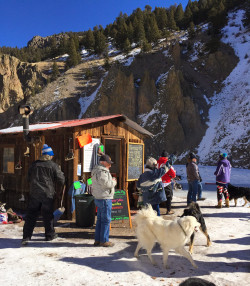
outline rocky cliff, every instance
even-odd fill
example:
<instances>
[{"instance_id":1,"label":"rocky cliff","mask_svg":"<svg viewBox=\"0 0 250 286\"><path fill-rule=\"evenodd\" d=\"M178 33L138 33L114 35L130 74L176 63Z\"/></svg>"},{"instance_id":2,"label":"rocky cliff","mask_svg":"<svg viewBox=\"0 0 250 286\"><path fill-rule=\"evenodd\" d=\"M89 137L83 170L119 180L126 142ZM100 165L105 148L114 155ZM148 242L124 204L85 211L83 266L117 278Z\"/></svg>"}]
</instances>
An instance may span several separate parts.
<instances>
[{"instance_id":1,"label":"rocky cliff","mask_svg":"<svg viewBox=\"0 0 250 286\"><path fill-rule=\"evenodd\" d=\"M0 113L3 113L7 111L12 107L18 105L21 101L25 101L37 91L42 89L46 82L45 76L38 70L36 64L31 64L20 62L17 58L6 55L0 55Z\"/></svg>"}]
</instances>

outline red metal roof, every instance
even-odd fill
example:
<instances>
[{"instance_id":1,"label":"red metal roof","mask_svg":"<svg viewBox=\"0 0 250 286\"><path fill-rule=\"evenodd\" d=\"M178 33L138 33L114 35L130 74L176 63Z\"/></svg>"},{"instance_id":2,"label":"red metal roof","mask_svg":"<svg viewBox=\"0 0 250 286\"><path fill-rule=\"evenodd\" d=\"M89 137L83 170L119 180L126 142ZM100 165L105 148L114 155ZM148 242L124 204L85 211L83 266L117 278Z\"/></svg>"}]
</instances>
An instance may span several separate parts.
<instances>
[{"instance_id":1,"label":"red metal roof","mask_svg":"<svg viewBox=\"0 0 250 286\"><path fill-rule=\"evenodd\" d=\"M69 120L62 121L46 122L42 122L35 124L30 124L29 126L29 130L30 132L35 131L39 131L53 129L61 128L72 127L83 125L85 125L97 122L104 121L116 118L120 118L122 120L128 125L134 129L135 129L141 133L147 135L152 136L152 134L142 127L135 122L132 121L125 116L121 114L117 114L117 115L104 116L98 117L81 119ZM6 134L23 132L23 126L18 126L16 127L12 127L0 130L0 134Z\"/></svg>"}]
</instances>

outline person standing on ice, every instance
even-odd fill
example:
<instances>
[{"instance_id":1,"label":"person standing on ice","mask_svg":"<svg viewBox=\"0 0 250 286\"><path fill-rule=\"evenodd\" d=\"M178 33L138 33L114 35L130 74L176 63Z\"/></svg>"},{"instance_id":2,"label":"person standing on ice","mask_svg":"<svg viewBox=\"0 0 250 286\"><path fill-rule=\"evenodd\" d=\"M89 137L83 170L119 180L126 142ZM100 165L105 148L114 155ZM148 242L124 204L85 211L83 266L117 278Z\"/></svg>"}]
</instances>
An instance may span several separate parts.
<instances>
[{"instance_id":1,"label":"person standing on ice","mask_svg":"<svg viewBox=\"0 0 250 286\"><path fill-rule=\"evenodd\" d=\"M53 211L55 192L55 184L57 183L62 186L65 182L65 178L63 173L55 162L52 161L54 154L53 149L46 144L44 144L42 150L42 155L39 159L32 163L28 171L28 180L30 183L30 193L28 209L27 215L25 217L25 223L23 229L23 234L22 245L26 245L31 239L36 222L40 212L42 213L45 230L45 240L50 241L57 238L54 227L54 220Z\"/></svg>"},{"instance_id":2,"label":"person standing on ice","mask_svg":"<svg viewBox=\"0 0 250 286\"><path fill-rule=\"evenodd\" d=\"M229 207L229 202L228 183L230 182L231 170L231 165L229 161L228 159L227 161L227 153L221 153L219 157L219 161L218 161L216 170L214 173L215 177L216 175L217 195L218 205L215 207L222 208L222 204L223 194L225 199L226 207Z\"/></svg>"},{"instance_id":3,"label":"person standing on ice","mask_svg":"<svg viewBox=\"0 0 250 286\"><path fill-rule=\"evenodd\" d=\"M198 190L198 186L200 179L199 169L197 164L197 160L196 156L192 153L190 153L188 158L188 162L186 165L186 169L188 184L187 204L187 206L192 202L196 202L197 198Z\"/></svg>"}]
</instances>

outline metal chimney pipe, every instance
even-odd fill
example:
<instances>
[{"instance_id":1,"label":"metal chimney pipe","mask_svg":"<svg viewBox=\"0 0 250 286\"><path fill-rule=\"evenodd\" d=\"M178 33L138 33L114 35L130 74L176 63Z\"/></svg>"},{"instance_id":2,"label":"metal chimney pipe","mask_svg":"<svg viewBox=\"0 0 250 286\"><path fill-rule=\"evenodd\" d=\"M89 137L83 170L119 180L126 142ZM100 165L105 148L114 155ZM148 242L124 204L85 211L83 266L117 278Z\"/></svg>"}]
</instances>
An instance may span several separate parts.
<instances>
[{"instance_id":1,"label":"metal chimney pipe","mask_svg":"<svg viewBox=\"0 0 250 286\"><path fill-rule=\"evenodd\" d=\"M29 134L29 114L30 116L33 112L33 108L31 106L27 105L21 105L23 106L19 106L18 109L19 113L22 115L23 119L23 136L26 142L31 143L32 141L32 139L30 135Z\"/></svg>"}]
</instances>

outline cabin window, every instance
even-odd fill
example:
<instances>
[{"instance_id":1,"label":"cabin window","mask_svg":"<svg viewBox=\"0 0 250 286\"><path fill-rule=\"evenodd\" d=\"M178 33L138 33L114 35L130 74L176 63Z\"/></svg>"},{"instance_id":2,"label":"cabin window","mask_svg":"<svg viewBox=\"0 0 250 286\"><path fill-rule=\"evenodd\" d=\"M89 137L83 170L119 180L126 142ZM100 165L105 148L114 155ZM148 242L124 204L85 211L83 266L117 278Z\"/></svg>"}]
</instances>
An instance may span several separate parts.
<instances>
[{"instance_id":1,"label":"cabin window","mask_svg":"<svg viewBox=\"0 0 250 286\"><path fill-rule=\"evenodd\" d=\"M14 148L10 147L6 148L3 148L3 173L7 173L14 174Z\"/></svg>"}]
</instances>

